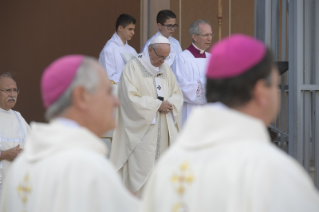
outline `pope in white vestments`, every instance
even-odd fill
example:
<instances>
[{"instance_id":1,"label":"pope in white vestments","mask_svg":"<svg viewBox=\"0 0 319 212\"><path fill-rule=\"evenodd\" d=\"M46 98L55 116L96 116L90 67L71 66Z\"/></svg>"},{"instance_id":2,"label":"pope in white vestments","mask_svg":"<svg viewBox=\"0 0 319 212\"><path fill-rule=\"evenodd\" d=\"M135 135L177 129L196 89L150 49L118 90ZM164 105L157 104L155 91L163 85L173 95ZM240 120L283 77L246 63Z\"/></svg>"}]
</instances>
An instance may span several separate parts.
<instances>
[{"instance_id":1,"label":"pope in white vestments","mask_svg":"<svg viewBox=\"0 0 319 212\"><path fill-rule=\"evenodd\" d=\"M111 86L104 69L100 66L96 60L82 55L70 55L61 58L52 63L44 72L41 81L42 98L46 111L46 118L51 122L47 123L31 123L32 132L28 135L24 151L20 155L13 163L9 172L7 180L4 186L1 207L2 212L22 211L29 212L85 212L90 211L99 212L110 211L114 212L137 211L139 207L139 201L129 193L122 184L113 166L106 158L107 149L100 137L108 130L114 128L115 122L113 115L114 108L119 104L117 98L112 95Z\"/></svg>"},{"instance_id":2,"label":"pope in white vestments","mask_svg":"<svg viewBox=\"0 0 319 212\"><path fill-rule=\"evenodd\" d=\"M198 20L191 24L190 28L190 32L193 43L185 50L181 53L176 56L172 69L176 76L177 81L180 87L183 94L184 100L182 112L182 127L193 108L206 103L205 92L206 80L205 75L205 71L206 67L210 54L204 51L210 47L212 39L212 31L209 22L202 20Z\"/></svg>"},{"instance_id":3,"label":"pope in white vestments","mask_svg":"<svg viewBox=\"0 0 319 212\"><path fill-rule=\"evenodd\" d=\"M175 140L180 128L180 117L183 98L175 77L167 63L164 62L165 58L169 53L169 40L163 37L157 37L152 42L147 55L139 54L126 65L121 76L119 85L118 94L121 104L117 112L117 127L114 131L112 149L110 158L119 172L126 187L141 197L143 186L147 180L158 158Z\"/></svg>"},{"instance_id":4,"label":"pope in white vestments","mask_svg":"<svg viewBox=\"0 0 319 212\"><path fill-rule=\"evenodd\" d=\"M302 167L292 158L271 143L267 127L275 117L279 107L278 84L278 71L273 62L271 53L263 43L245 35L234 35L221 41L213 47L206 74L207 78L207 87L206 96L208 102L214 102L194 109L176 142L159 161L145 189L142 211L160 212L164 211L207 212L215 211L222 212L298 212L302 211L313 212L319 211L319 195L310 178Z\"/></svg>"},{"instance_id":5,"label":"pope in white vestments","mask_svg":"<svg viewBox=\"0 0 319 212\"><path fill-rule=\"evenodd\" d=\"M1 188L3 183L5 183L6 173L7 173L12 162L15 158L21 151L24 147L26 137L30 132L30 128L29 126L19 112L12 110L16 103L19 90L17 89L17 85L10 73L5 73L0 76L0 150L1 148L0 157L1 160L0 165L0 198L1 196Z\"/></svg>"}]
</instances>

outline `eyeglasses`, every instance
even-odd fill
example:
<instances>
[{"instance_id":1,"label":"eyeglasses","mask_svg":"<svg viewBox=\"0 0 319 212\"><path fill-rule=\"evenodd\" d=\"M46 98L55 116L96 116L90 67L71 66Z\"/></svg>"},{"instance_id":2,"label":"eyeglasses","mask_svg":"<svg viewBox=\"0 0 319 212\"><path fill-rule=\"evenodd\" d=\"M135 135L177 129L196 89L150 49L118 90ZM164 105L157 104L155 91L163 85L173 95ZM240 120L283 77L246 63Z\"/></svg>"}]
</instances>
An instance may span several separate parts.
<instances>
[{"instance_id":1,"label":"eyeglasses","mask_svg":"<svg viewBox=\"0 0 319 212\"><path fill-rule=\"evenodd\" d=\"M203 34L205 35L198 34L196 35L201 36L205 38L212 37L215 35L212 33L208 34Z\"/></svg>"},{"instance_id":2,"label":"eyeglasses","mask_svg":"<svg viewBox=\"0 0 319 212\"><path fill-rule=\"evenodd\" d=\"M175 31L178 27L178 25L176 24L172 25L170 24L168 25L162 24L160 25L165 26L170 30L174 29Z\"/></svg>"},{"instance_id":3,"label":"eyeglasses","mask_svg":"<svg viewBox=\"0 0 319 212\"><path fill-rule=\"evenodd\" d=\"M1 89L0 90L6 93L7 94L9 94L13 92L14 93L15 93L19 94L20 90L16 88L11 88L13 89L3 89L5 90Z\"/></svg>"},{"instance_id":4,"label":"eyeglasses","mask_svg":"<svg viewBox=\"0 0 319 212\"><path fill-rule=\"evenodd\" d=\"M154 48L152 47L151 47L157 56L160 60L164 60L168 58L170 56L166 57L158 55Z\"/></svg>"}]
</instances>

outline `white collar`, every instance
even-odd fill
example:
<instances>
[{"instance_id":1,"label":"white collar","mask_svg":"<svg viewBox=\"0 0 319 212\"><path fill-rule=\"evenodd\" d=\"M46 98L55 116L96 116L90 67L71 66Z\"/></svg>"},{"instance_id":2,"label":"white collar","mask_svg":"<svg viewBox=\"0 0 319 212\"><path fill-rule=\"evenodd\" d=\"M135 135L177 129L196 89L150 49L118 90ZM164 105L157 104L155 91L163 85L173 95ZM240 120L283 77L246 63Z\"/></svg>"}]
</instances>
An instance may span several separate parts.
<instances>
[{"instance_id":1,"label":"white collar","mask_svg":"<svg viewBox=\"0 0 319 212\"><path fill-rule=\"evenodd\" d=\"M67 118L61 117L57 117L59 118L56 118L52 121L56 121L65 126L73 128L78 128L81 126L75 121Z\"/></svg>"},{"instance_id":2,"label":"white collar","mask_svg":"<svg viewBox=\"0 0 319 212\"><path fill-rule=\"evenodd\" d=\"M193 42L192 44L196 49L200 51L200 54L202 54L206 51L205 50L199 49Z\"/></svg>"},{"instance_id":3,"label":"white collar","mask_svg":"<svg viewBox=\"0 0 319 212\"><path fill-rule=\"evenodd\" d=\"M153 66L150 61L149 54L139 53L141 54L139 54L135 56L141 63L146 69L149 73L155 77L156 76L159 74L164 72L163 68L163 64L158 67Z\"/></svg>"},{"instance_id":4,"label":"white collar","mask_svg":"<svg viewBox=\"0 0 319 212\"><path fill-rule=\"evenodd\" d=\"M224 104L220 102L215 102L213 103L208 103L207 105L217 109L225 110L230 108L228 107Z\"/></svg>"},{"instance_id":5,"label":"white collar","mask_svg":"<svg viewBox=\"0 0 319 212\"><path fill-rule=\"evenodd\" d=\"M159 30L155 35L155 37L162 36L166 38L164 35L163 36ZM171 36L170 36L166 39L169 39L170 41Z\"/></svg>"},{"instance_id":6,"label":"white collar","mask_svg":"<svg viewBox=\"0 0 319 212\"><path fill-rule=\"evenodd\" d=\"M5 110L1 108L0 107L0 112L8 113L12 113L12 109L6 110Z\"/></svg>"},{"instance_id":7,"label":"white collar","mask_svg":"<svg viewBox=\"0 0 319 212\"><path fill-rule=\"evenodd\" d=\"M118 32L115 32L110 40L111 41L115 43L119 46L123 46L127 45L127 40L125 44L123 44L123 42L117 33Z\"/></svg>"}]
</instances>

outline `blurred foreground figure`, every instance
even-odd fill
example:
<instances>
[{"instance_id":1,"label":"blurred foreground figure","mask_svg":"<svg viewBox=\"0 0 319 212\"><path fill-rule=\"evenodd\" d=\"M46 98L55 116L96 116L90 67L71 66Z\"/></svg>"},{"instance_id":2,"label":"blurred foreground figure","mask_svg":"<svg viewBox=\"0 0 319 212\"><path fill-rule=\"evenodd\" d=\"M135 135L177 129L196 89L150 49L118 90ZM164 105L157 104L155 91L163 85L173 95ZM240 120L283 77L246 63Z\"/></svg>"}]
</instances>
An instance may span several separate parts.
<instances>
[{"instance_id":1,"label":"blurred foreground figure","mask_svg":"<svg viewBox=\"0 0 319 212\"><path fill-rule=\"evenodd\" d=\"M27 138L25 149L12 165L3 191L2 204L2 212L20 211L35 212L59 212L116 211L120 212L127 211L137 211L138 201L128 193L122 185L112 166L105 157L107 150L99 137L116 126L112 113L118 105L118 100L113 96L110 84L105 72L96 60L80 55L72 55L63 57L55 61L44 71L41 81L41 89L43 101L46 111L46 117L51 123L31 123L32 133Z\"/></svg>"},{"instance_id":2,"label":"blurred foreground figure","mask_svg":"<svg viewBox=\"0 0 319 212\"><path fill-rule=\"evenodd\" d=\"M271 144L267 127L275 117L279 107L278 84L278 70L274 65L271 53L263 43L245 35L234 35L216 44L212 49L206 74L207 80L206 98L209 104L201 108L194 109L175 145L171 147L161 159L153 173L145 190L145 195L143 211L161 212L159 211L208 212L214 211L223 212L298 212L303 211L312 212L319 211L319 199L318 194L310 178L299 164L285 153Z\"/></svg>"}]
</instances>

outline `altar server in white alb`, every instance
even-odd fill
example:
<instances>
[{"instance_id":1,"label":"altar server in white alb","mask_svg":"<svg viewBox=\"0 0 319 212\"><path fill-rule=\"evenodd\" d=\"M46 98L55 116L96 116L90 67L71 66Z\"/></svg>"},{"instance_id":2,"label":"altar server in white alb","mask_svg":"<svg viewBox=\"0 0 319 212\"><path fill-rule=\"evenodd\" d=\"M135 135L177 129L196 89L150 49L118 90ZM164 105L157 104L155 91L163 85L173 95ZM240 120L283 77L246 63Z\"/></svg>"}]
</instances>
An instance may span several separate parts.
<instances>
[{"instance_id":1,"label":"altar server in white alb","mask_svg":"<svg viewBox=\"0 0 319 212\"><path fill-rule=\"evenodd\" d=\"M184 101L182 112L182 127L194 107L205 104L206 103L205 92L206 80L205 75L205 71L208 60L210 54L205 51L210 47L212 40L213 35L210 23L205 20L198 20L193 23L190 26L189 32L192 40L192 44L185 50L181 53L176 56L174 64L172 67L179 85L183 93Z\"/></svg>"},{"instance_id":2,"label":"altar server in white alb","mask_svg":"<svg viewBox=\"0 0 319 212\"><path fill-rule=\"evenodd\" d=\"M8 173L8 177L4 187L1 205L1 212L23 211L34 212L85 212L89 211L100 212L110 211L115 212L138 211L139 201L129 193L122 184L114 168L106 158L107 149L99 137L116 126L112 113L119 103L117 99L112 93L111 86L104 69L99 65L97 60L81 55L70 55L58 59L46 68L41 79L41 90L43 102L46 109L46 117L50 123L31 123L32 132L28 135L24 151L13 163Z\"/></svg>"},{"instance_id":3,"label":"altar server in white alb","mask_svg":"<svg viewBox=\"0 0 319 212\"><path fill-rule=\"evenodd\" d=\"M137 54L136 50L128 44L128 41L132 39L134 33L136 21L133 17L127 14L121 14L118 18L116 22L116 31L113 35L111 39L107 41L99 56L99 62L106 71L109 78L114 83L118 83L122 72L125 65L131 58Z\"/></svg>"},{"instance_id":4,"label":"altar server in white alb","mask_svg":"<svg viewBox=\"0 0 319 212\"><path fill-rule=\"evenodd\" d=\"M1 166L0 179L0 197L1 195L1 188L3 183L5 183L6 174L12 162L22 150L24 146L25 141L26 137L30 132L30 128L29 126L19 112L12 110L16 103L19 92L16 81L12 77L11 73L7 72L0 75L0 150L1 148L0 155Z\"/></svg>"},{"instance_id":5,"label":"altar server in white alb","mask_svg":"<svg viewBox=\"0 0 319 212\"><path fill-rule=\"evenodd\" d=\"M194 109L177 141L159 161L145 190L144 196L143 211L147 212L178 211L191 211L209 212L213 211L234 212L298 212L302 211L313 212L319 211L319 195L311 179L302 167L291 157L271 143L267 127L277 115L279 104L278 81L279 77L278 70L273 61L271 53L262 42L246 35L236 34L217 43L212 49L206 74L207 80L206 98L209 103L205 106Z\"/></svg>"},{"instance_id":6,"label":"altar server in white alb","mask_svg":"<svg viewBox=\"0 0 319 212\"><path fill-rule=\"evenodd\" d=\"M164 62L170 51L170 45L168 39L162 36L154 38L151 43L147 54L139 54L128 63L125 67L119 83L118 95L121 105L118 109L117 114L117 128L114 130L111 154L111 160L120 174L124 183L129 190L142 197L143 186L148 179L156 162L160 156L175 140L180 129L181 113L183 97L174 75L169 66Z\"/></svg>"},{"instance_id":7,"label":"altar server in white alb","mask_svg":"<svg viewBox=\"0 0 319 212\"><path fill-rule=\"evenodd\" d=\"M162 36L166 37L169 41L171 45L171 49L169 54L166 58L165 61L170 67L174 63L175 57L178 54L183 51L182 50L179 41L172 37L175 31L178 27L176 23L176 16L172 11L168 10L161 10L157 15L156 22L157 20L157 26L159 30L156 34L151 37L144 45L142 49L142 53L147 54L148 54L148 48L151 43L151 42L155 37Z\"/></svg>"}]
</instances>

